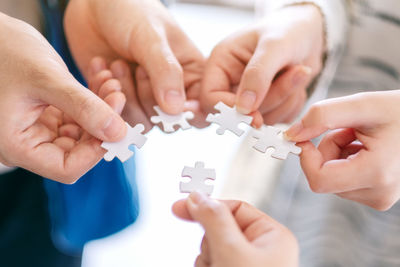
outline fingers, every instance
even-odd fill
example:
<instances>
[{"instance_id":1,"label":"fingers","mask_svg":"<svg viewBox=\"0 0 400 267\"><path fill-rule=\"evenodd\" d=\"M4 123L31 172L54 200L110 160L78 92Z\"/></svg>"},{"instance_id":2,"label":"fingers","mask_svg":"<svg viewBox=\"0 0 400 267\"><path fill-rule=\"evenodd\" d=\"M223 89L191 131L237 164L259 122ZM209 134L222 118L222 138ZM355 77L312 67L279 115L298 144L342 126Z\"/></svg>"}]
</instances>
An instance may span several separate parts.
<instances>
[{"instance_id":1,"label":"fingers","mask_svg":"<svg viewBox=\"0 0 400 267\"><path fill-rule=\"evenodd\" d=\"M152 125L145 113L143 105L139 102L138 97L137 91L135 87L133 79L133 75L129 66L125 61L121 60L117 60L111 64L110 68L114 77L120 81L124 94L126 95L127 101L123 115L124 119L132 125L140 123L144 124L146 129L149 130L152 128ZM146 90L151 93L149 97L152 97L152 94L150 84L148 78L147 79L149 87L143 88L143 81L139 80L137 81L138 85L142 87L142 89ZM147 101L150 99L146 99L143 101ZM154 103L154 99L152 102Z\"/></svg>"},{"instance_id":2,"label":"fingers","mask_svg":"<svg viewBox=\"0 0 400 267\"><path fill-rule=\"evenodd\" d=\"M208 244L207 237L205 236L203 236L203 240L201 240L201 247L200 245L201 256L203 259L205 263L210 264L211 261L210 256L210 250Z\"/></svg>"},{"instance_id":3,"label":"fingers","mask_svg":"<svg viewBox=\"0 0 400 267\"><path fill-rule=\"evenodd\" d=\"M397 194L399 193L395 192L398 189L393 187L388 190L387 188L383 189L363 189L346 192L337 194L339 197L360 203L361 204L365 205L380 211L386 211L390 209L393 205L397 203L398 199Z\"/></svg>"},{"instance_id":4,"label":"fingers","mask_svg":"<svg viewBox=\"0 0 400 267\"><path fill-rule=\"evenodd\" d=\"M269 112L270 113L263 114L263 116L265 124L269 125L273 125L280 122L284 122L284 121L289 119L298 114L303 106L304 103L306 98L306 94L305 91L298 91L294 93L288 98L288 99L275 109Z\"/></svg>"},{"instance_id":5,"label":"fingers","mask_svg":"<svg viewBox=\"0 0 400 267\"><path fill-rule=\"evenodd\" d=\"M203 257L201 253L196 259L194 266L197 267L209 267L210 265Z\"/></svg>"},{"instance_id":6,"label":"fingers","mask_svg":"<svg viewBox=\"0 0 400 267\"><path fill-rule=\"evenodd\" d=\"M137 93L139 101L140 102L143 109L148 118L149 118L155 114L155 112L153 108L155 105L158 105L154 98L150 79L145 70L140 65L136 70L136 75Z\"/></svg>"},{"instance_id":7,"label":"fingers","mask_svg":"<svg viewBox=\"0 0 400 267\"><path fill-rule=\"evenodd\" d=\"M91 91L97 95L100 88L103 83L112 78L112 74L107 68L106 63L104 59L100 57L97 57L92 59L89 65L88 76L88 80L87 78L89 88Z\"/></svg>"},{"instance_id":8,"label":"fingers","mask_svg":"<svg viewBox=\"0 0 400 267\"><path fill-rule=\"evenodd\" d=\"M305 66L297 65L290 68L279 76L273 83L270 90L267 95L265 100L259 109L263 116L264 122L269 125L272 125L279 122L289 122L299 114L305 103L307 98L307 94L306 91L312 78L311 73L311 69Z\"/></svg>"},{"instance_id":9,"label":"fingers","mask_svg":"<svg viewBox=\"0 0 400 267\"><path fill-rule=\"evenodd\" d=\"M312 78L311 73L312 73L312 69L306 66L300 65L296 65L289 68L281 74L274 80L268 93L265 99L259 109L262 114L268 113L276 109L289 99L293 95L300 91L304 91L305 92Z\"/></svg>"},{"instance_id":10,"label":"fingers","mask_svg":"<svg viewBox=\"0 0 400 267\"><path fill-rule=\"evenodd\" d=\"M19 156L15 159L16 165L27 169L44 177L68 184L73 183L89 170L101 159L104 154L103 150L100 146L101 142L93 137L87 140L81 140L77 141L74 137L77 137L76 129L72 128L69 130L65 128L59 130L65 133L70 131L73 137L68 137L68 134L59 136L47 128L44 124L36 123L25 131L19 136L20 145L15 153Z\"/></svg>"},{"instance_id":11,"label":"fingers","mask_svg":"<svg viewBox=\"0 0 400 267\"><path fill-rule=\"evenodd\" d=\"M201 251L200 255L198 257L199 262L199 266L205 265L203 266L209 266L211 263L211 256L207 239L207 238L204 234L201 244L201 248L200 246Z\"/></svg>"},{"instance_id":12,"label":"fingers","mask_svg":"<svg viewBox=\"0 0 400 267\"><path fill-rule=\"evenodd\" d=\"M126 98L124 94L120 92L113 92L109 94L104 98L105 103L107 103L117 114L121 114L124 108L126 102Z\"/></svg>"},{"instance_id":13,"label":"fingers","mask_svg":"<svg viewBox=\"0 0 400 267\"><path fill-rule=\"evenodd\" d=\"M219 44L212 52L210 57L206 63L206 65L201 85L201 99L202 108L207 112L211 112L216 104L221 101L230 106L234 106L236 98L233 88L238 86L240 79L245 68L246 64L251 57L251 53L246 49L242 49L230 46L230 41L226 41ZM234 43L238 43L240 40L234 40Z\"/></svg>"},{"instance_id":14,"label":"fingers","mask_svg":"<svg viewBox=\"0 0 400 267\"><path fill-rule=\"evenodd\" d=\"M350 128L335 130L327 134L321 141L318 148L325 162L330 160L341 159L342 151L349 145L353 142L357 140L354 130Z\"/></svg>"},{"instance_id":15,"label":"fingers","mask_svg":"<svg viewBox=\"0 0 400 267\"><path fill-rule=\"evenodd\" d=\"M190 199L194 198L194 200L180 200L175 203L172 208L174 214L180 218L186 220L192 220L200 222L206 230L209 229L210 236L219 231L223 237L223 230L218 228L227 227L233 231L232 233L233 237L238 230L245 232L251 229L261 221L264 226L262 227L258 227L257 231L247 232L246 236L250 241L258 236L275 227L279 227L279 223L274 220L261 211L250 205L240 201L228 200L217 202L196 192L191 194L189 198ZM200 201L197 210L193 206L192 201ZM207 240L211 243L212 241L208 235ZM235 223L232 223L232 218L234 219Z\"/></svg>"},{"instance_id":16,"label":"fingers","mask_svg":"<svg viewBox=\"0 0 400 267\"><path fill-rule=\"evenodd\" d=\"M139 36L133 36L131 38L134 42L131 47L131 52L150 77L151 87L156 101L163 111L172 114L176 114L182 112L184 103L186 99L184 85L183 73L182 68L171 49L164 32L157 32L153 29L151 29L146 32L142 32Z\"/></svg>"},{"instance_id":17,"label":"fingers","mask_svg":"<svg viewBox=\"0 0 400 267\"><path fill-rule=\"evenodd\" d=\"M62 183L70 184L74 183L83 175L93 167L102 157L104 153L103 149L100 147L101 141L93 138L80 142L71 148L72 145L64 142L61 146L51 143L42 143L27 152L27 160L29 160L29 166L27 162L19 164L24 167L35 173L39 173L45 177ZM69 153L64 150L68 145Z\"/></svg>"},{"instance_id":18,"label":"fingers","mask_svg":"<svg viewBox=\"0 0 400 267\"><path fill-rule=\"evenodd\" d=\"M53 105L64 112L68 115L83 128L92 135L104 141L117 141L123 138L126 133L126 125L120 116L112 110L109 106L93 93L82 86L68 73L54 73L55 75L51 77L51 81L44 85L38 92L41 100L48 104Z\"/></svg>"},{"instance_id":19,"label":"fingers","mask_svg":"<svg viewBox=\"0 0 400 267\"><path fill-rule=\"evenodd\" d=\"M121 83L116 79L109 78L109 79L103 82L100 87L97 94L101 99L103 99L113 92L121 92L122 90Z\"/></svg>"},{"instance_id":20,"label":"fingers","mask_svg":"<svg viewBox=\"0 0 400 267\"><path fill-rule=\"evenodd\" d=\"M82 130L78 125L74 124L66 124L59 127L58 132L59 136L72 138L73 139L77 141L79 140L82 134Z\"/></svg>"},{"instance_id":21,"label":"fingers","mask_svg":"<svg viewBox=\"0 0 400 267\"><path fill-rule=\"evenodd\" d=\"M305 91L299 91L296 97L297 98L297 102L292 106L292 110L287 112L286 116L285 116L282 118L281 119L282 122L290 124L288 123L290 123L299 115L303 108L307 100L307 92Z\"/></svg>"},{"instance_id":22,"label":"fingers","mask_svg":"<svg viewBox=\"0 0 400 267\"><path fill-rule=\"evenodd\" d=\"M292 141L300 142L312 139L320 135L329 129L347 128L368 127L383 123L381 114L370 107L376 104L377 99L375 99L373 93L363 93L350 96L325 100L313 105L301 121L295 124L284 134Z\"/></svg>"},{"instance_id":23,"label":"fingers","mask_svg":"<svg viewBox=\"0 0 400 267\"><path fill-rule=\"evenodd\" d=\"M103 70L107 69L106 62L103 57L95 57L90 61L89 65L88 76L88 81L92 80L94 76L95 75L96 75Z\"/></svg>"},{"instance_id":24,"label":"fingers","mask_svg":"<svg viewBox=\"0 0 400 267\"><path fill-rule=\"evenodd\" d=\"M73 139L68 137L62 136L64 137L60 137L54 140L53 143L54 144L59 147L63 150L66 152L64 153L68 153L74 148L76 144L76 141Z\"/></svg>"},{"instance_id":25,"label":"fingers","mask_svg":"<svg viewBox=\"0 0 400 267\"><path fill-rule=\"evenodd\" d=\"M191 217L202 225L206 232L207 239L214 248L227 246L232 247L237 246L241 243L246 241L228 206L220 202L210 199L204 195L196 192L194 192L189 197L187 201L187 208Z\"/></svg>"},{"instance_id":26,"label":"fingers","mask_svg":"<svg viewBox=\"0 0 400 267\"><path fill-rule=\"evenodd\" d=\"M245 114L248 114L258 109L266 96L274 78L286 64L286 57L282 55L282 47L277 42L260 40L255 50L254 54L248 63L243 73L236 97L236 104L239 111Z\"/></svg>"},{"instance_id":27,"label":"fingers","mask_svg":"<svg viewBox=\"0 0 400 267\"><path fill-rule=\"evenodd\" d=\"M302 152L300 156L300 162L303 170L307 178L312 191L319 193L338 193L365 188L369 187L375 174L368 168L364 166L372 166L370 159L370 153L365 150L361 150L356 154L344 159L338 158L338 150L341 140L338 140L328 145L324 143L322 152L316 148L314 146L311 142L306 142L298 144L302 149ZM337 159L325 161L325 158L330 158L332 157L337 157ZM333 148L334 152L328 152L324 149L328 149ZM347 141L344 137L342 141Z\"/></svg>"}]
</instances>

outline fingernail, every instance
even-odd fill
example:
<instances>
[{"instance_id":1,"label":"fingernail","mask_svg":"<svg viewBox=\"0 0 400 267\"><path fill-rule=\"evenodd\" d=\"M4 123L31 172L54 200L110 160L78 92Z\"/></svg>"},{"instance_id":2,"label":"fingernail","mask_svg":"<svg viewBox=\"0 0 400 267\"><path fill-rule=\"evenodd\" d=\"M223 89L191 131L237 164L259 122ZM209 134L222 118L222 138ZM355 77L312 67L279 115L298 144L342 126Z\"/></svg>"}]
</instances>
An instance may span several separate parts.
<instances>
[{"instance_id":1,"label":"fingernail","mask_svg":"<svg viewBox=\"0 0 400 267\"><path fill-rule=\"evenodd\" d=\"M298 87L303 85L308 79L312 72L312 70L310 67L304 66L294 75L294 76L292 80L293 87Z\"/></svg>"},{"instance_id":2,"label":"fingernail","mask_svg":"<svg viewBox=\"0 0 400 267\"><path fill-rule=\"evenodd\" d=\"M173 106L180 106L183 104L184 100L183 96L180 91L174 90L170 90L166 92L164 96L164 99L168 105Z\"/></svg>"},{"instance_id":3,"label":"fingernail","mask_svg":"<svg viewBox=\"0 0 400 267\"><path fill-rule=\"evenodd\" d=\"M188 200L189 204L191 204L193 206L197 206L201 203L205 201L207 201L208 197L204 194L200 192L196 191L194 191L189 195Z\"/></svg>"},{"instance_id":4,"label":"fingernail","mask_svg":"<svg viewBox=\"0 0 400 267\"><path fill-rule=\"evenodd\" d=\"M303 125L300 120L299 122L294 123L287 131L285 131L283 135L284 135L285 139L290 140L291 140L299 134L303 129Z\"/></svg>"},{"instance_id":5,"label":"fingernail","mask_svg":"<svg viewBox=\"0 0 400 267\"><path fill-rule=\"evenodd\" d=\"M116 78L120 78L124 77L125 73L124 69L122 65L118 63L117 63L112 66L112 71L115 77Z\"/></svg>"},{"instance_id":6,"label":"fingernail","mask_svg":"<svg viewBox=\"0 0 400 267\"><path fill-rule=\"evenodd\" d=\"M122 139L122 132L124 132L124 127L126 127L121 121L118 117L114 116L108 120L103 129L104 135L110 140L114 140L119 141L115 139L118 139L120 136Z\"/></svg>"},{"instance_id":7,"label":"fingernail","mask_svg":"<svg viewBox=\"0 0 400 267\"><path fill-rule=\"evenodd\" d=\"M244 114L248 114L252 112L253 111L253 107L256 101L256 97L257 97L256 93L254 91L246 90L240 95L239 100L237 104L237 107L238 111Z\"/></svg>"}]
</instances>

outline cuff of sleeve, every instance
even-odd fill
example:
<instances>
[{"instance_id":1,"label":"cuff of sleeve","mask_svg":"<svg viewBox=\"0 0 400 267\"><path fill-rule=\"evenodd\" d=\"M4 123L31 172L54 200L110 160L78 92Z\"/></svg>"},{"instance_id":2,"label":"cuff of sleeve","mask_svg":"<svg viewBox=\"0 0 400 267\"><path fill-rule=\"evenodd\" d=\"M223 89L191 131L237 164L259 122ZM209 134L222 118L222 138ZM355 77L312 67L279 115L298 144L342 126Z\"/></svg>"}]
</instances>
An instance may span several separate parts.
<instances>
[{"instance_id":1,"label":"cuff of sleeve","mask_svg":"<svg viewBox=\"0 0 400 267\"><path fill-rule=\"evenodd\" d=\"M281 0L279 1L274 1L275 3L269 6L268 5L268 10L274 10L290 5L311 4L315 5L320 8L325 20L326 40L327 47L328 53L332 51L339 45L343 43L346 33L348 18L345 0L337 0L333 1L323 0Z\"/></svg>"}]
</instances>

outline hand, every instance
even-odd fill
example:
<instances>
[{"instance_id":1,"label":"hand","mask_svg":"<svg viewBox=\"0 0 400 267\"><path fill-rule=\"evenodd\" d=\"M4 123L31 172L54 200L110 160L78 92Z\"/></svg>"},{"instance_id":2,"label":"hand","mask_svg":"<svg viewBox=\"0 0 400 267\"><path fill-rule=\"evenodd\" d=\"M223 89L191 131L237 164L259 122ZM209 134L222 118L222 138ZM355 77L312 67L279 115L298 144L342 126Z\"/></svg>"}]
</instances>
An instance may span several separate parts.
<instances>
[{"instance_id":1,"label":"hand","mask_svg":"<svg viewBox=\"0 0 400 267\"><path fill-rule=\"evenodd\" d=\"M400 114L400 91L394 91L363 93L345 97L326 100L313 105L303 118L286 132L288 139L298 142L305 142L298 144L302 147L301 164L312 190L319 193L334 193L341 197L358 202L379 210L387 210L400 199L400 156L399 152L400 148L399 138L400 134L400 124L399 120ZM317 149L309 140L319 136L329 130L334 130L323 137Z\"/></svg>"},{"instance_id":2,"label":"hand","mask_svg":"<svg viewBox=\"0 0 400 267\"><path fill-rule=\"evenodd\" d=\"M87 78L87 70L90 60L97 56L103 57L108 65L109 63L113 75L119 78L131 73L131 69L135 69L136 90L132 89L129 93L125 92L128 100L126 108L130 114L126 116L129 123L134 124L139 122L150 124L148 118L154 114L153 106L157 104L167 113L175 114L183 111L185 99L196 100L200 93L200 81L203 73L204 59L200 52L177 25L159 0L117 0L113 1L93 0L70 0L65 15L65 30L70 48L79 67ZM130 63L129 65L117 59L122 59ZM140 112L138 116L132 114L133 111ZM143 121L135 121L139 116Z\"/></svg>"},{"instance_id":3,"label":"hand","mask_svg":"<svg viewBox=\"0 0 400 267\"><path fill-rule=\"evenodd\" d=\"M101 140L112 141L119 141L126 134L126 127L122 118L98 97L78 83L72 76L62 60L40 33L26 23L12 18L0 13L0 59L2 63L0 67L0 161L5 165L22 167L43 176L64 183L73 183L97 163L104 156L104 151L100 146ZM122 97L114 94L107 99L113 101L113 109L124 104L114 100ZM83 134L84 130L90 134Z\"/></svg>"},{"instance_id":4,"label":"hand","mask_svg":"<svg viewBox=\"0 0 400 267\"><path fill-rule=\"evenodd\" d=\"M253 207L245 203L238 201L220 201L212 200L200 193L195 192L190 195L188 199L176 202L173 207L173 212L180 218L199 222L205 230L205 234L201 246L201 254L197 257L195 266L201 267L205 266L222 267L245 267L268 266L291 267L298 266L298 247L296 239L289 230L260 211Z\"/></svg>"},{"instance_id":5,"label":"hand","mask_svg":"<svg viewBox=\"0 0 400 267\"><path fill-rule=\"evenodd\" d=\"M318 8L310 4L285 7L267 17L263 22L230 36L215 47L206 65L202 86L201 102L204 111L210 111L219 100L231 106L237 105L239 111L245 114L250 114L254 116L253 124L258 128L262 123L273 124L280 122L289 122L299 113L307 97L306 90L313 77L320 72L322 65L322 59L324 51L324 35L323 18Z\"/></svg>"}]
</instances>

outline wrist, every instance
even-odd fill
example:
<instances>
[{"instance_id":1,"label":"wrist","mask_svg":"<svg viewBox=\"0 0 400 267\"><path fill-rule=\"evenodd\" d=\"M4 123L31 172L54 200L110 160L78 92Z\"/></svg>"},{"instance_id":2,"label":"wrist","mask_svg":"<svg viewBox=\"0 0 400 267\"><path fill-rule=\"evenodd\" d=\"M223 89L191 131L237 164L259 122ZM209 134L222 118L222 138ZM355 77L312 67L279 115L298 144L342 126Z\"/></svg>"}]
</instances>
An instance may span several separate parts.
<instances>
[{"instance_id":1,"label":"wrist","mask_svg":"<svg viewBox=\"0 0 400 267\"><path fill-rule=\"evenodd\" d=\"M311 1L294 1L294 3L288 4L282 7L282 9L294 9L292 8L301 9L301 13L308 12L310 20L315 27L313 32L315 33L319 41L322 41L323 45L323 49L322 52L321 57L328 51L327 38L327 30L326 19L324 14L320 6Z\"/></svg>"}]
</instances>

